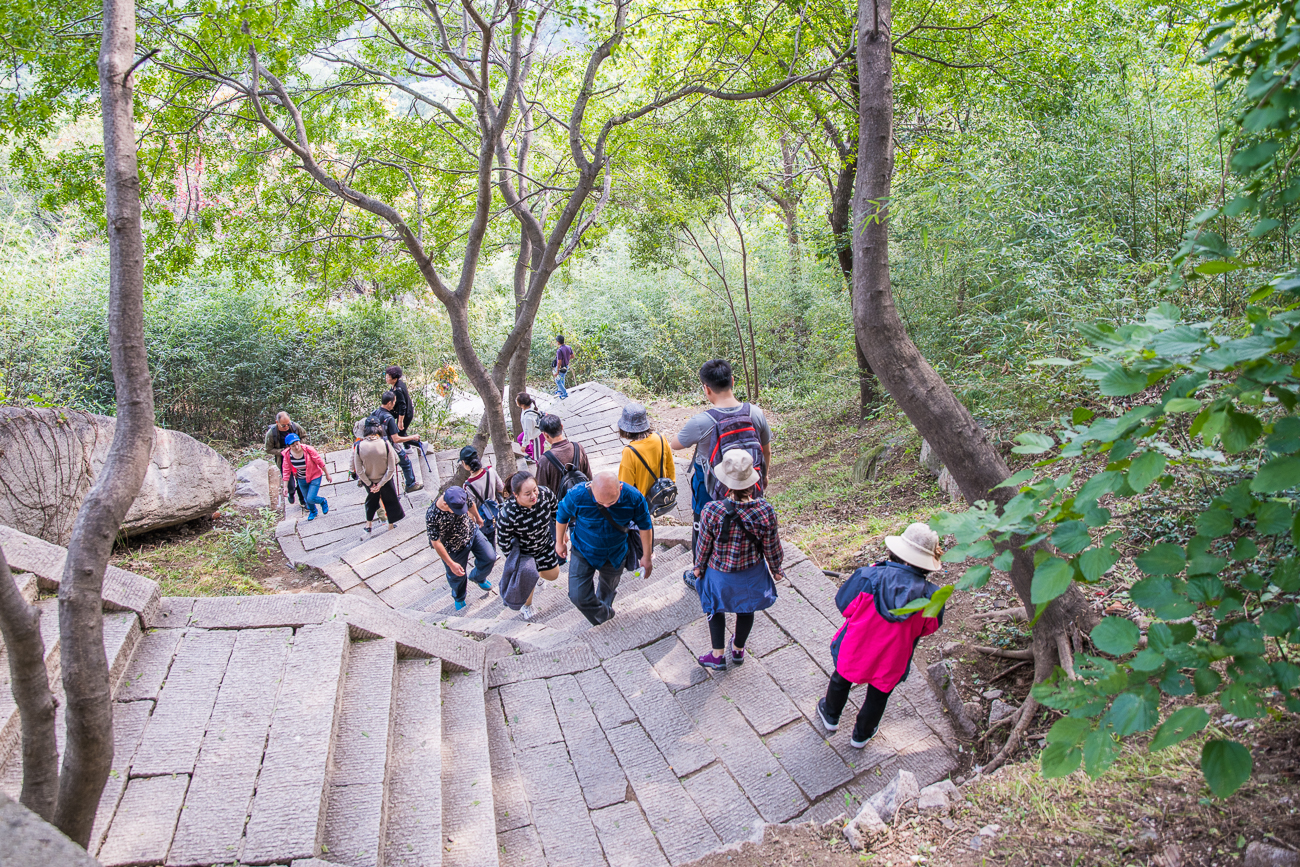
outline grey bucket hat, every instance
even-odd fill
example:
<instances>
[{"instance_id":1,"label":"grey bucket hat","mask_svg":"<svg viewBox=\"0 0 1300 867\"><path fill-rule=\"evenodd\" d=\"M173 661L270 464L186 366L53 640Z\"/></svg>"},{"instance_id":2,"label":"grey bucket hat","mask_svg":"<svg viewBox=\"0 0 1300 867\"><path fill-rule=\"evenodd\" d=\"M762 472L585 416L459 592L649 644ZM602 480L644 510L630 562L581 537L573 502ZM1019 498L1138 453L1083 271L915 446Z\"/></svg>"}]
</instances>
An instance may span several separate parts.
<instances>
[{"instance_id":1,"label":"grey bucket hat","mask_svg":"<svg viewBox=\"0 0 1300 867\"><path fill-rule=\"evenodd\" d=\"M640 433L650 429L651 424L646 407L638 403L631 403L624 406L619 420L615 428L628 433Z\"/></svg>"}]
</instances>

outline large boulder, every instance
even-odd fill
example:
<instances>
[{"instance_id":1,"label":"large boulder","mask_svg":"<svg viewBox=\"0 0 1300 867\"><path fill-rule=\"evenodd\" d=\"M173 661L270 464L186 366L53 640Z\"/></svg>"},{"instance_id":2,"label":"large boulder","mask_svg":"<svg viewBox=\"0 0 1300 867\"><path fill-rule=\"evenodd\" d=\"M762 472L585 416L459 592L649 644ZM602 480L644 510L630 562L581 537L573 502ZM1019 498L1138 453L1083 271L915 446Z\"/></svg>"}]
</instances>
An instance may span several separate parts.
<instances>
[{"instance_id":1,"label":"large boulder","mask_svg":"<svg viewBox=\"0 0 1300 867\"><path fill-rule=\"evenodd\" d=\"M115 419L69 408L0 408L0 523L61 546L67 546L78 509L106 460L115 427ZM232 466L214 450L183 433L156 428L150 466L140 491L121 527L127 536L167 527L208 515L232 497L236 480Z\"/></svg>"}]
</instances>

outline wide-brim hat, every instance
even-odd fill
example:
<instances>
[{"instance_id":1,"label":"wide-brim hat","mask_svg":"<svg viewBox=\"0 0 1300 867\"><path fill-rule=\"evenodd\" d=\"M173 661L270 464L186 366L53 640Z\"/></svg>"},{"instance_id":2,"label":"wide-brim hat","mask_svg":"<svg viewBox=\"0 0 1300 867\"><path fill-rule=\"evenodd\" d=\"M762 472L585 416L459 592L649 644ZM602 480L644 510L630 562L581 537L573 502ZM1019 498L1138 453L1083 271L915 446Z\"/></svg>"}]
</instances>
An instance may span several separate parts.
<instances>
[{"instance_id":1,"label":"wide-brim hat","mask_svg":"<svg viewBox=\"0 0 1300 867\"><path fill-rule=\"evenodd\" d=\"M629 403L623 407L620 418L615 427L620 431L628 433L641 433L650 429L651 423L646 407L638 403Z\"/></svg>"},{"instance_id":2,"label":"wide-brim hat","mask_svg":"<svg viewBox=\"0 0 1300 867\"><path fill-rule=\"evenodd\" d=\"M761 477L758 471L754 468L752 455L744 449L735 448L725 452L718 464L713 467L713 475L730 490L745 490L759 483Z\"/></svg>"},{"instance_id":3,"label":"wide-brim hat","mask_svg":"<svg viewBox=\"0 0 1300 867\"><path fill-rule=\"evenodd\" d=\"M905 562L926 571L938 571L943 567L938 557L939 534L926 525L918 522L908 526L901 536L886 536L885 543L887 549Z\"/></svg>"}]
</instances>

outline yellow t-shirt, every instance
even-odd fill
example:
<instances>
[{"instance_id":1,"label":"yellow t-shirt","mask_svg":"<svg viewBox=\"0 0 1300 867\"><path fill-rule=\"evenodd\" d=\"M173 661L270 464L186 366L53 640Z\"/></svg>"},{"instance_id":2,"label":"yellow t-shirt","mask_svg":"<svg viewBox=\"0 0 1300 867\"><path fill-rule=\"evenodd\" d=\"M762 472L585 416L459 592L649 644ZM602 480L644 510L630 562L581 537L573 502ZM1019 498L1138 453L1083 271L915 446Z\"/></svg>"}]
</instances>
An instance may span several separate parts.
<instances>
[{"instance_id":1,"label":"yellow t-shirt","mask_svg":"<svg viewBox=\"0 0 1300 867\"><path fill-rule=\"evenodd\" d=\"M665 437L656 433L644 439L636 441L624 447L618 473L619 480L638 489L643 495L647 495L656 478L662 464L663 477L676 481L676 471L671 450ZM646 464L653 469L653 473L647 470ZM644 465L637 455L644 459Z\"/></svg>"}]
</instances>

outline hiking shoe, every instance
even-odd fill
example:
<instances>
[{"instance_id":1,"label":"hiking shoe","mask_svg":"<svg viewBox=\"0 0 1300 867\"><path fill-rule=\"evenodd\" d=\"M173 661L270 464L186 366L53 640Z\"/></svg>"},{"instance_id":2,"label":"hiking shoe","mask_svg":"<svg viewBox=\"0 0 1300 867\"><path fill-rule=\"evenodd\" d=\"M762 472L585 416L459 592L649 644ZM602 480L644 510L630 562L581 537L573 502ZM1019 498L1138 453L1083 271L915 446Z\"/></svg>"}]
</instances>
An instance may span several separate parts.
<instances>
[{"instance_id":1,"label":"hiking shoe","mask_svg":"<svg viewBox=\"0 0 1300 867\"><path fill-rule=\"evenodd\" d=\"M373 529L372 527L362 527L363 534L361 538L363 541L371 538Z\"/></svg>"},{"instance_id":2,"label":"hiking shoe","mask_svg":"<svg viewBox=\"0 0 1300 867\"><path fill-rule=\"evenodd\" d=\"M490 591L493 585L488 581L484 581L476 585L481 589L485 591Z\"/></svg>"},{"instance_id":3,"label":"hiking shoe","mask_svg":"<svg viewBox=\"0 0 1300 867\"><path fill-rule=\"evenodd\" d=\"M698 657L697 661L701 666L711 670L722 671L726 670L727 665L725 656L715 656L711 653Z\"/></svg>"},{"instance_id":4,"label":"hiking shoe","mask_svg":"<svg viewBox=\"0 0 1300 867\"><path fill-rule=\"evenodd\" d=\"M835 732L838 728L838 718L831 718L826 708L826 702L824 698L819 700L817 707L818 716L824 728L829 732Z\"/></svg>"},{"instance_id":5,"label":"hiking shoe","mask_svg":"<svg viewBox=\"0 0 1300 867\"><path fill-rule=\"evenodd\" d=\"M307 520L310 522L315 520L318 516L318 514L314 512L308 514Z\"/></svg>"},{"instance_id":6,"label":"hiking shoe","mask_svg":"<svg viewBox=\"0 0 1300 867\"><path fill-rule=\"evenodd\" d=\"M525 621L531 620L534 615L534 608L528 604L524 604L520 609L520 613Z\"/></svg>"},{"instance_id":7,"label":"hiking shoe","mask_svg":"<svg viewBox=\"0 0 1300 867\"><path fill-rule=\"evenodd\" d=\"M465 608L467 603L462 599L454 600L454 610L459 611Z\"/></svg>"},{"instance_id":8,"label":"hiking shoe","mask_svg":"<svg viewBox=\"0 0 1300 867\"><path fill-rule=\"evenodd\" d=\"M413 493L422 490L424 486L421 484L415 484L407 487L407 493Z\"/></svg>"},{"instance_id":9,"label":"hiking shoe","mask_svg":"<svg viewBox=\"0 0 1300 867\"><path fill-rule=\"evenodd\" d=\"M327 515L329 511L329 506L328 502L323 500L321 506L322 514Z\"/></svg>"},{"instance_id":10,"label":"hiking shoe","mask_svg":"<svg viewBox=\"0 0 1300 867\"><path fill-rule=\"evenodd\" d=\"M694 570L686 570L683 574L683 581L689 588L698 593L697 579L693 571Z\"/></svg>"},{"instance_id":11,"label":"hiking shoe","mask_svg":"<svg viewBox=\"0 0 1300 867\"><path fill-rule=\"evenodd\" d=\"M738 666L743 664L745 660L745 648L736 649L734 645L734 634L729 640L729 647L731 663Z\"/></svg>"},{"instance_id":12,"label":"hiking shoe","mask_svg":"<svg viewBox=\"0 0 1300 867\"><path fill-rule=\"evenodd\" d=\"M860 749L864 748L874 735L874 733L860 740L859 740L855 732L855 734L851 736L850 742L850 746L856 749Z\"/></svg>"}]
</instances>

